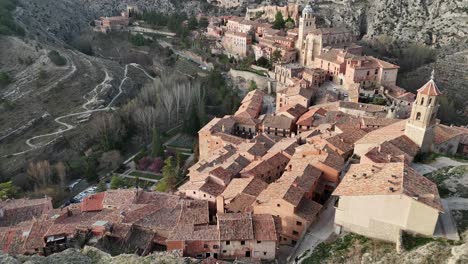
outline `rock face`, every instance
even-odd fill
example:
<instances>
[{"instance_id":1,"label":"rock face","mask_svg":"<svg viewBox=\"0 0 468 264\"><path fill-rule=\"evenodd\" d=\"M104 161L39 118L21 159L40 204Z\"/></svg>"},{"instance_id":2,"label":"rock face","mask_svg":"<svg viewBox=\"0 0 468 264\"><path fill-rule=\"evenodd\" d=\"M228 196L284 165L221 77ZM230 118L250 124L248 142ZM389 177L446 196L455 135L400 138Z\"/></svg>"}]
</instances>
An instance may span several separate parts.
<instances>
[{"instance_id":1,"label":"rock face","mask_svg":"<svg viewBox=\"0 0 468 264\"><path fill-rule=\"evenodd\" d=\"M122 254L114 257L94 247L85 246L82 251L75 249L68 249L62 252L45 257L39 256L19 256L15 257L0 254L0 263L9 264L17 264L21 263L36 264L65 264L63 263L72 264L106 264L143 263L154 263L177 264L181 264L200 263L200 261L195 259L187 258L181 256L177 253L163 252L153 254L143 257L131 254Z\"/></svg>"},{"instance_id":2,"label":"rock face","mask_svg":"<svg viewBox=\"0 0 468 264\"><path fill-rule=\"evenodd\" d=\"M468 28L467 24L468 18L468 0L427 0L423 1L419 0L346 0L342 1L328 1L321 3L321 1L317 4L319 13L324 15L325 19L334 24L341 23L353 26L356 31L368 38L384 34L388 35L397 40L404 41L413 41L422 42L428 45L445 46L458 45L462 42L466 43L468 36Z\"/></svg>"}]
</instances>

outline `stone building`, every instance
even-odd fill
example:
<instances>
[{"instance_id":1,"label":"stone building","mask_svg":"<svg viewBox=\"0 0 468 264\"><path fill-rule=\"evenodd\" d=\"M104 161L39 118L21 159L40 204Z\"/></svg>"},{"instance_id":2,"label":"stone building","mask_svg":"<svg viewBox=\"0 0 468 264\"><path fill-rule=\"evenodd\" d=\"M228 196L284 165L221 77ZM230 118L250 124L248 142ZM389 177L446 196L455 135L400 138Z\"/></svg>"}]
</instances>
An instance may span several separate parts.
<instances>
[{"instance_id":1,"label":"stone building","mask_svg":"<svg viewBox=\"0 0 468 264\"><path fill-rule=\"evenodd\" d=\"M441 94L432 77L431 80L418 90L416 99L410 117L407 122L405 130L405 135L407 136L420 147L422 152L427 152L431 150L434 138L434 128L437 124L436 117L439 106L438 102L438 98Z\"/></svg>"},{"instance_id":2,"label":"stone building","mask_svg":"<svg viewBox=\"0 0 468 264\"><path fill-rule=\"evenodd\" d=\"M246 57L251 53L252 37L250 34L241 32L230 31L226 31L222 40L223 47L229 55L236 57Z\"/></svg>"},{"instance_id":3,"label":"stone building","mask_svg":"<svg viewBox=\"0 0 468 264\"><path fill-rule=\"evenodd\" d=\"M130 19L129 15L130 10L121 13L121 16L105 17L101 17L93 22L96 24L94 30L99 32L106 33L113 31L121 31L125 29L129 25Z\"/></svg>"},{"instance_id":4,"label":"stone building","mask_svg":"<svg viewBox=\"0 0 468 264\"><path fill-rule=\"evenodd\" d=\"M335 218L335 224L345 230L374 238L398 243L402 231L429 236L433 235L439 215L443 210L438 191L436 185L403 162L397 163L371 164L353 164L333 194L339 197Z\"/></svg>"}]
</instances>

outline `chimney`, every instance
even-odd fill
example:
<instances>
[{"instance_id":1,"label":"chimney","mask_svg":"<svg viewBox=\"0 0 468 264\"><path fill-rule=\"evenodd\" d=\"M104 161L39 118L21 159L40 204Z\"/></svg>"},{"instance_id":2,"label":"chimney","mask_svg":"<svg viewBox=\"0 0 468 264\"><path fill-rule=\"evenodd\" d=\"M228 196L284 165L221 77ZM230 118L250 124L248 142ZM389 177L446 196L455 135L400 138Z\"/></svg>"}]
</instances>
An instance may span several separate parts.
<instances>
[{"instance_id":1,"label":"chimney","mask_svg":"<svg viewBox=\"0 0 468 264\"><path fill-rule=\"evenodd\" d=\"M223 196L221 195L216 198L216 202L217 212L218 214L223 213L225 212L224 203L225 201Z\"/></svg>"},{"instance_id":2,"label":"chimney","mask_svg":"<svg viewBox=\"0 0 468 264\"><path fill-rule=\"evenodd\" d=\"M225 130L225 125L223 123L222 127L222 131L224 134Z\"/></svg>"}]
</instances>

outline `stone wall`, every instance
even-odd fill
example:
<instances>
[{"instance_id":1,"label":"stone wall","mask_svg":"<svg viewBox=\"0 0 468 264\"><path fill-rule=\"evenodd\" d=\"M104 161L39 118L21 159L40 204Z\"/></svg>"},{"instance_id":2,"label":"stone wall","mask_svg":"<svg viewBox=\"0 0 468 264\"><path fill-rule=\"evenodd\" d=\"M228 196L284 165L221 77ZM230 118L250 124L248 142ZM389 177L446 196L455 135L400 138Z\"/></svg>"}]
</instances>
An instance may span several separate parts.
<instances>
[{"instance_id":1,"label":"stone wall","mask_svg":"<svg viewBox=\"0 0 468 264\"><path fill-rule=\"evenodd\" d=\"M268 84L269 80L267 77L258 75L258 74L251 72L231 69L229 73L232 77L233 78L240 78L245 80L248 82L252 80L256 83L258 88L264 90L268 89Z\"/></svg>"}]
</instances>

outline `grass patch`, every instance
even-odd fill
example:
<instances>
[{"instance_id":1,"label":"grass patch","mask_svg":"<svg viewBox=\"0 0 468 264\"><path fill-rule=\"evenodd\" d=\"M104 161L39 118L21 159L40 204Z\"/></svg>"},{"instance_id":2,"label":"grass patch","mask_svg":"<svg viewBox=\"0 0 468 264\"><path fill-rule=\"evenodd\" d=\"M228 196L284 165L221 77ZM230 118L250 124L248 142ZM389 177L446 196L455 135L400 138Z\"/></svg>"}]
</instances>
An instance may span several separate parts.
<instances>
[{"instance_id":1,"label":"grass patch","mask_svg":"<svg viewBox=\"0 0 468 264\"><path fill-rule=\"evenodd\" d=\"M402 239L404 249L410 251L414 249L418 248L432 242L436 241L434 238L430 237L425 237L415 236L408 234L404 233Z\"/></svg>"}]
</instances>

